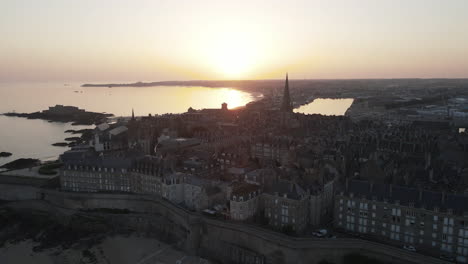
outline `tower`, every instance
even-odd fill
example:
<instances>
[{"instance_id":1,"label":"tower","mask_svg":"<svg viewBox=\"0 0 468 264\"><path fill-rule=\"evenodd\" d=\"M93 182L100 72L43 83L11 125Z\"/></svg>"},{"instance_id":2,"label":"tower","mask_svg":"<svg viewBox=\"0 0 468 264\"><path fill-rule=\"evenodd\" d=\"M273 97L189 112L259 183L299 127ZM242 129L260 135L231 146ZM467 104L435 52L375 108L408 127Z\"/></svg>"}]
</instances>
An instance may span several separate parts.
<instances>
[{"instance_id":1,"label":"tower","mask_svg":"<svg viewBox=\"0 0 468 264\"><path fill-rule=\"evenodd\" d=\"M281 109L279 109L283 112L292 112L292 106L291 102L289 89L288 74L286 74L286 78L285 85L282 102Z\"/></svg>"},{"instance_id":2,"label":"tower","mask_svg":"<svg viewBox=\"0 0 468 264\"><path fill-rule=\"evenodd\" d=\"M134 109L132 107L132 119L130 120L134 121L135 119L134 113Z\"/></svg>"}]
</instances>

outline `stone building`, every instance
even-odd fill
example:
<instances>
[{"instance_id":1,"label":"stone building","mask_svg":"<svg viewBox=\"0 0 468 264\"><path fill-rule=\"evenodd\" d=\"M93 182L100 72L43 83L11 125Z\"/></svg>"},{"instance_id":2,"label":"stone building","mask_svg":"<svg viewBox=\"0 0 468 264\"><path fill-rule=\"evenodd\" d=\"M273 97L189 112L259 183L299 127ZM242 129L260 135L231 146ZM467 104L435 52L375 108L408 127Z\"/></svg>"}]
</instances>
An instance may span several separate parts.
<instances>
[{"instance_id":1,"label":"stone building","mask_svg":"<svg viewBox=\"0 0 468 264\"><path fill-rule=\"evenodd\" d=\"M92 146L95 151L99 152L122 151L128 149L128 132L127 134L128 128L125 126L116 124L110 125L104 123L97 126L94 131L94 137L90 142L90 146Z\"/></svg>"},{"instance_id":2,"label":"stone building","mask_svg":"<svg viewBox=\"0 0 468 264\"><path fill-rule=\"evenodd\" d=\"M229 203L230 205L230 213L231 219L240 221L247 220L252 218L256 215L259 210L260 206L260 186L252 184L246 183L235 183L231 194Z\"/></svg>"},{"instance_id":3,"label":"stone building","mask_svg":"<svg viewBox=\"0 0 468 264\"><path fill-rule=\"evenodd\" d=\"M334 224L336 228L360 234L385 243L404 245L413 245L417 250L430 254L452 256L460 263L466 263L468 254L468 197L463 195L449 194L386 184L375 184L368 181L355 181L348 182L344 191L336 196L334 212L335 219Z\"/></svg>"},{"instance_id":4,"label":"stone building","mask_svg":"<svg viewBox=\"0 0 468 264\"><path fill-rule=\"evenodd\" d=\"M268 224L276 229L283 230L287 230L290 228L292 232L300 233L307 227L309 218L308 214L309 198L309 194L297 184L293 182L281 180L274 184L267 190L265 190L262 196L263 199L264 213L265 218L268 219Z\"/></svg>"},{"instance_id":5,"label":"stone building","mask_svg":"<svg viewBox=\"0 0 468 264\"><path fill-rule=\"evenodd\" d=\"M222 204L226 201L222 186L219 182L203 179L191 174L173 171L170 159L158 158L154 156L137 156L131 157L99 155L95 152L85 149L67 151L60 157L64 165L60 172L61 189L66 191L87 192L120 192L152 195L166 199L171 202L193 210L200 210L211 207L217 204Z\"/></svg>"},{"instance_id":6,"label":"stone building","mask_svg":"<svg viewBox=\"0 0 468 264\"><path fill-rule=\"evenodd\" d=\"M309 225L314 226L319 226L322 224L327 222L332 219L333 211L333 206L335 185L336 183L334 178L324 184L318 188L315 188L310 191L309 202Z\"/></svg>"},{"instance_id":7,"label":"stone building","mask_svg":"<svg viewBox=\"0 0 468 264\"><path fill-rule=\"evenodd\" d=\"M133 192L132 187L136 185L133 181L136 179L128 176L133 162L131 159L118 157L100 157L90 154L85 150L74 150L65 152L61 159L64 164L60 174L60 178L61 188L66 191L87 192Z\"/></svg>"},{"instance_id":8,"label":"stone building","mask_svg":"<svg viewBox=\"0 0 468 264\"><path fill-rule=\"evenodd\" d=\"M282 165L286 165L290 163L293 155L297 147L297 143L291 139L281 138L262 138L264 139L255 140L251 145L251 157L258 159L262 164L267 164L272 162L276 162Z\"/></svg>"}]
</instances>

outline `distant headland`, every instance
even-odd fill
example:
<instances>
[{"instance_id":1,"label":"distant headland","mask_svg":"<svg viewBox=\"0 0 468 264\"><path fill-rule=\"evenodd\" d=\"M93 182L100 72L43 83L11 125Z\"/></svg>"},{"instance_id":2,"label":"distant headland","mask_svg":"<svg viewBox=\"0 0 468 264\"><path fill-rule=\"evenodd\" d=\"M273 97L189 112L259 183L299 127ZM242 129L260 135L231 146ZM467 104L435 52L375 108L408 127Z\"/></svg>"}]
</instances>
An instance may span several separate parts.
<instances>
[{"instance_id":1,"label":"distant headland","mask_svg":"<svg viewBox=\"0 0 468 264\"><path fill-rule=\"evenodd\" d=\"M270 87L276 85L280 85L285 81L279 80L275 80L270 80L199 80L177 81L146 82L124 83L118 83L96 84L83 84L82 87L110 87L108 88L117 87L144 87L167 86L199 86L215 88L228 87L238 88L242 89L247 88L254 88Z\"/></svg>"}]
</instances>

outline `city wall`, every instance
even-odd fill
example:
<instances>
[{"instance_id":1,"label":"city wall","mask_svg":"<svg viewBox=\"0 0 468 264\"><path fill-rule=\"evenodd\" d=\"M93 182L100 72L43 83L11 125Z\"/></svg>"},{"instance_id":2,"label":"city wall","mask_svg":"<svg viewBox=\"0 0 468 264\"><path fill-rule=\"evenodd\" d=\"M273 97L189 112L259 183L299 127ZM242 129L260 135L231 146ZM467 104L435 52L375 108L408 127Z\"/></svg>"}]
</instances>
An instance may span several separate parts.
<instances>
[{"instance_id":1,"label":"city wall","mask_svg":"<svg viewBox=\"0 0 468 264\"><path fill-rule=\"evenodd\" d=\"M12 201L25 201L30 200L39 201L48 205L49 210L63 210L85 215L87 210L106 208L131 210L128 214L109 216L108 220L115 229L125 228L154 235L159 239L163 238L186 250L189 254L197 254L203 257L219 260L225 263L300 263L313 264L325 260L335 263L341 263L344 255L351 253L357 253L393 263L447 263L441 260L424 256L393 247L358 239L339 238L335 239L301 238L290 237L280 233L249 225L206 217L186 210L169 203L159 198L141 195L80 193L62 192L31 187L0 184L0 199Z\"/></svg>"}]
</instances>

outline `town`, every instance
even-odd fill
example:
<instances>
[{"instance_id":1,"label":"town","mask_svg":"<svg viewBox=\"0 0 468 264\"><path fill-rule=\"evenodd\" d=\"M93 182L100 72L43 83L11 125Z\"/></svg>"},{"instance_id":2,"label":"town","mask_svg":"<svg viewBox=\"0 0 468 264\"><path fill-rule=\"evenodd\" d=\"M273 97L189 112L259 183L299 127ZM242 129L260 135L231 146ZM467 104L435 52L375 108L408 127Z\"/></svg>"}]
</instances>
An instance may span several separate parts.
<instances>
[{"instance_id":1,"label":"town","mask_svg":"<svg viewBox=\"0 0 468 264\"><path fill-rule=\"evenodd\" d=\"M225 103L218 109L188 109L186 113L136 117L133 112L131 119L97 125L89 145L77 146L60 157L63 167L60 173L61 190L75 192L105 192L150 194L189 210L226 219L252 224L296 236L334 237L332 230L340 234L358 234L366 239L399 246L409 250L466 262L468 254L468 197L464 194L468 189L468 135L453 127L449 120L389 122L377 119L363 119L360 115L357 121L345 116L306 115L294 113L287 76L282 98L267 97L236 109L229 109Z\"/></svg>"},{"instance_id":2,"label":"town","mask_svg":"<svg viewBox=\"0 0 468 264\"><path fill-rule=\"evenodd\" d=\"M468 134L460 125L460 119L453 119L453 110L438 118L431 115L426 118L398 110L383 118L363 99L357 100L344 116L329 116L295 113L293 99L299 92L293 92L287 77L279 95L267 95L242 107L231 109L225 102L217 109L188 109L185 113L141 116L137 117L133 111L130 118L118 118L96 125L88 142L77 144L60 156L59 182L53 187L61 193L142 195L155 198L203 218L209 218L261 228L266 231L301 238L313 237L331 241L343 238L357 238L448 261L468 263ZM236 263L268 263L264 256L242 251L253 256L244 259L230 258ZM4 179L16 176L13 171L3 173ZM400 103L405 107L412 107L411 99Z\"/></svg>"}]
</instances>

